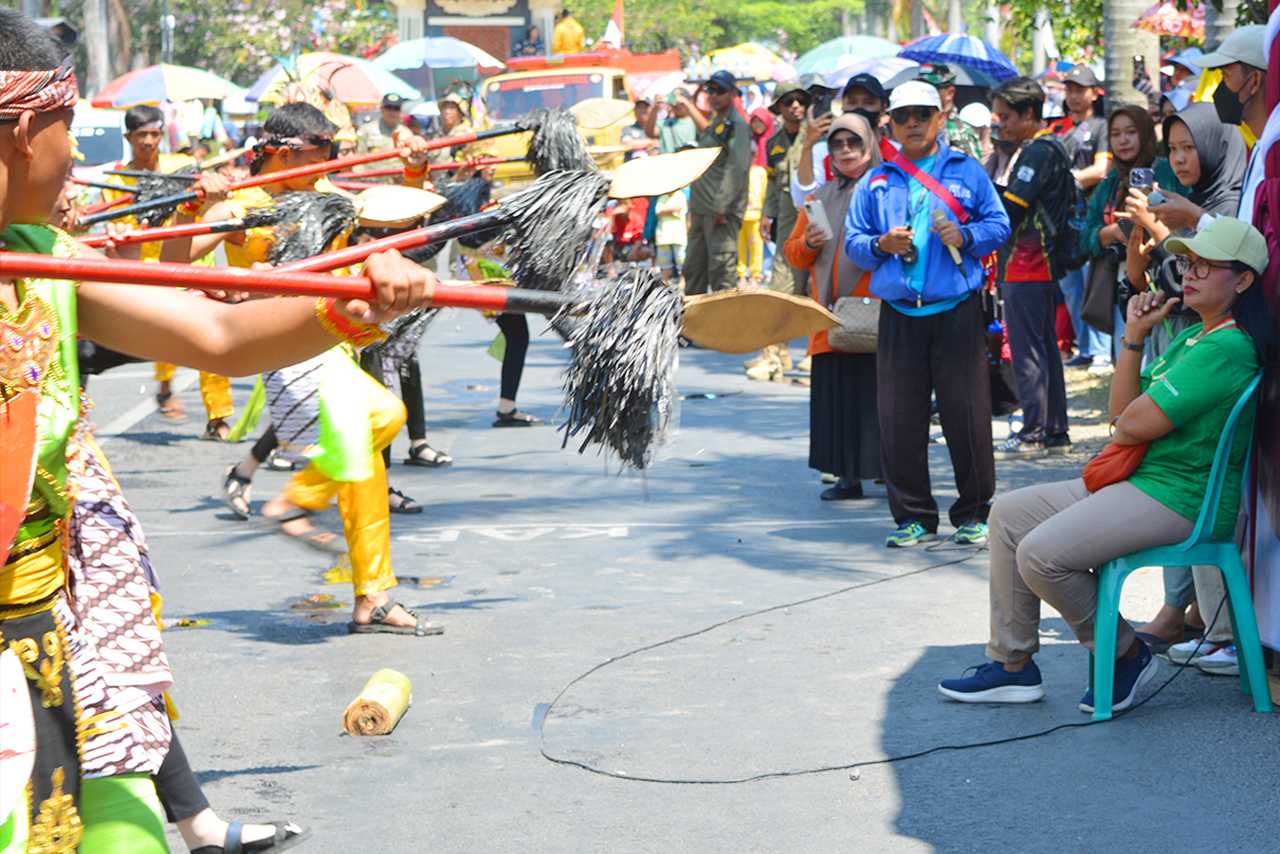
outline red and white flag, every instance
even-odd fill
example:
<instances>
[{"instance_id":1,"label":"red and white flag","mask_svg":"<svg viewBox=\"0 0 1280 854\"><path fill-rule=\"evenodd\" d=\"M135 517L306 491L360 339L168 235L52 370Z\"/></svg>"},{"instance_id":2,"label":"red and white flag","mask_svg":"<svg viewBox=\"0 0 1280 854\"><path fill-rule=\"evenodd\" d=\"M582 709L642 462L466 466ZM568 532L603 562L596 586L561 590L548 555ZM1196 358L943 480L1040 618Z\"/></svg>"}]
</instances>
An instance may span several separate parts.
<instances>
[{"instance_id":1,"label":"red and white flag","mask_svg":"<svg viewBox=\"0 0 1280 854\"><path fill-rule=\"evenodd\" d=\"M624 14L624 0L615 0L612 16L599 43L613 46L614 48L622 49L624 40L624 30L623 26Z\"/></svg>"}]
</instances>

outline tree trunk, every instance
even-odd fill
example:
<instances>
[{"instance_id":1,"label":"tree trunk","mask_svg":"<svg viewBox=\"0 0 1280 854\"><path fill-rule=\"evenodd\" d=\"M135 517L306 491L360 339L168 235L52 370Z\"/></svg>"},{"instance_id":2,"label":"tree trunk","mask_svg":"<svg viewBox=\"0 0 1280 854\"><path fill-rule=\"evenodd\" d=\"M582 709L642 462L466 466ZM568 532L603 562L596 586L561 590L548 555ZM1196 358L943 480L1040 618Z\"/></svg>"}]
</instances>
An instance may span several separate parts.
<instances>
[{"instance_id":1,"label":"tree trunk","mask_svg":"<svg viewBox=\"0 0 1280 854\"><path fill-rule=\"evenodd\" d=\"M1209 52L1215 50L1226 36L1234 29L1240 0L1221 0L1221 11L1218 11L1213 2L1206 3L1204 51Z\"/></svg>"},{"instance_id":2,"label":"tree trunk","mask_svg":"<svg viewBox=\"0 0 1280 854\"><path fill-rule=\"evenodd\" d=\"M87 57L87 77L83 86L85 93L95 93L105 86L111 79L109 39L108 0L86 0L84 8L84 29L83 36Z\"/></svg>"},{"instance_id":3,"label":"tree trunk","mask_svg":"<svg viewBox=\"0 0 1280 854\"><path fill-rule=\"evenodd\" d=\"M910 26L911 38L914 40L926 34L926 26L924 16L924 6L922 0L910 0Z\"/></svg>"},{"instance_id":4,"label":"tree trunk","mask_svg":"<svg viewBox=\"0 0 1280 854\"><path fill-rule=\"evenodd\" d=\"M1048 11L1042 6L1037 9L1034 19L1034 28L1032 36L1032 77L1039 77L1045 70L1047 66L1047 34L1046 29L1048 22Z\"/></svg>"},{"instance_id":5,"label":"tree trunk","mask_svg":"<svg viewBox=\"0 0 1280 854\"><path fill-rule=\"evenodd\" d=\"M1001 21L999 4L993 0L987 4L986 13L985 40L991 45L998 48L1000 44L1002 35L1001 30Z\"/></svg>"},{"instance_id":6,"label":"tree trunk","mask_svg":"<svg viewBox=\"0 0 1280 854\"><path fill-rule=\"evenodd\" d=\"M20 9L22 14L30 18L43 17L43 12L41 0L22 0Z\"/></svg>"},{"instance_id":7,"label":"tree trunk","mask_svg":"<svg viewBox=\"0 0 1280 854\"><path fill-rule=\"evenodd\" d=\"M961 0L949 0L948 5L948 31L955 33L963 32L965 28L964 24L963 9Z\"/></svg>"},{"instance_id":8,"label":"tree trunk","mask_svg":"<svg viewBox=\"0 0 1280 854\"><path fill-rule=\"evenodd\" d=\"M1156 35L1131 27L1134 22L1150 4L1145 0L1105 0L1104 5L1104 24L1103 43L1106 47L1106 98L1109 106L1127 103L1147 104L1146 96L1133 88L1134 57L1144 58L1147 75L1158 88L1159 76L1159 41Z\"/></svg>"}]
</instances>

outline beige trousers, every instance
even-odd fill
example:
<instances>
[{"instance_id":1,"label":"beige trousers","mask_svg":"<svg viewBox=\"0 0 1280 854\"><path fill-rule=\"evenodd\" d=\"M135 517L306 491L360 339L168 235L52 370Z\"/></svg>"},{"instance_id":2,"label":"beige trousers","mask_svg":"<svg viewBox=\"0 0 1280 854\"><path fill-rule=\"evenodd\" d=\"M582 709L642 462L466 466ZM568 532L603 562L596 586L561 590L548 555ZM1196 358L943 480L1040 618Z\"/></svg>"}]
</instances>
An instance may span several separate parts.
<instances>
[{"instance_id":1,"label":"beige trousers","mask_svg":"<svg viewBox=\"0 0 1280 854\"><path fill-rule=\"evenodd\" d=\"M1190 534L1193 523L1124 481L1090 495L1081 479L1026 487L1003 495L994 502L989 519L991 636L986 655L999 662L1021 662L1039 650L1040 603L1047 602L1061 613L1081 643L1092 650L1097 591L1094 568L1111 559L1142 549L1179 542ZM1117 653L1121 655L1132 645L1134 634L1127 622L1121 619L1117 628Z\"/></svg>"}]
</instances>

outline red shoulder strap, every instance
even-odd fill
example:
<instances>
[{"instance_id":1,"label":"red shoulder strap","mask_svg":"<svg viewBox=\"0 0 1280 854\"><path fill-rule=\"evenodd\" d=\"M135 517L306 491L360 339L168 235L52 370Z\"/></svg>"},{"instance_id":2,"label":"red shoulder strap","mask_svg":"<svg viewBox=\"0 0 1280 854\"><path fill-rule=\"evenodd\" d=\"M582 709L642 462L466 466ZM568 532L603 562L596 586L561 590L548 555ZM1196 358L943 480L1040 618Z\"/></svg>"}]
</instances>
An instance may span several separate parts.
<instances>
[{"instance_id":1,"label":"red shoulder strap","mask_svg":"<svg viewBox=\"0 0 1280 854\"><path fill-rule=\"evenodd\" d=\"M906 172L919 183L944 202L962 224L967 223L970 218L968 214L953 194L930 175L920 169L895 149L893 156L889 159Z\"/></svg>"}]
</instances>

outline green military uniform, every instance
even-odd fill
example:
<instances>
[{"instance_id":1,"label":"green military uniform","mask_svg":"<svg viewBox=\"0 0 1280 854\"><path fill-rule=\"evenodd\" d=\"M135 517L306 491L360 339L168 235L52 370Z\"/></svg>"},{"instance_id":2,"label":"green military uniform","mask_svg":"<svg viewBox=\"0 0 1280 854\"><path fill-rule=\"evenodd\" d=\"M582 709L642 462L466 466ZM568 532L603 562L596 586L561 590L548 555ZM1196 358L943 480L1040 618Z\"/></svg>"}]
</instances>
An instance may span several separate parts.
<instances>
[{"instance_id":1,"label":"green military uniform","mask_svg":"<svg viewBox=\"0 0 1280 854\"><path fill-rule=\"evenodd\" d=\"M948 145L961 151L978 160L982 160L981 142L977 133L970 125L959 119L954 112L947 119L944 130Z\"/></svg>"},{"instance_id":2,"label":"green military uniform","mask_svg":"<svg viewBox=\"0 0 1280 854\"><path fill-rule=\"evenodd\" d=\"M685 271L686 293L699 294L735 287L736 273L738 236L747 202L749 172L753 156L751 130L736 103L725 114L711 116L708 125L698 136L698 147L720 147L721 153L711 166L690 188L690 224ZM724 223L715 222L717 215L723 215Z\"/></svg>"},{"instance_id":3,"label":"green military uniform","mask_svg":"<svg viewBox=\"0 0 1280 854\"><path fill-rule=\"evenodd\" d=\"M790 192L791 179L798 162L798 151L799 133L792 135L782 126L766 143L767 168L769 177L763 215L774 222L774 234L776 247L769 289L785 293L803 294L805 290L805 276L787 263L781 248L791 234L798 219L798 213Z\"/></svg>"}]
</instances>

